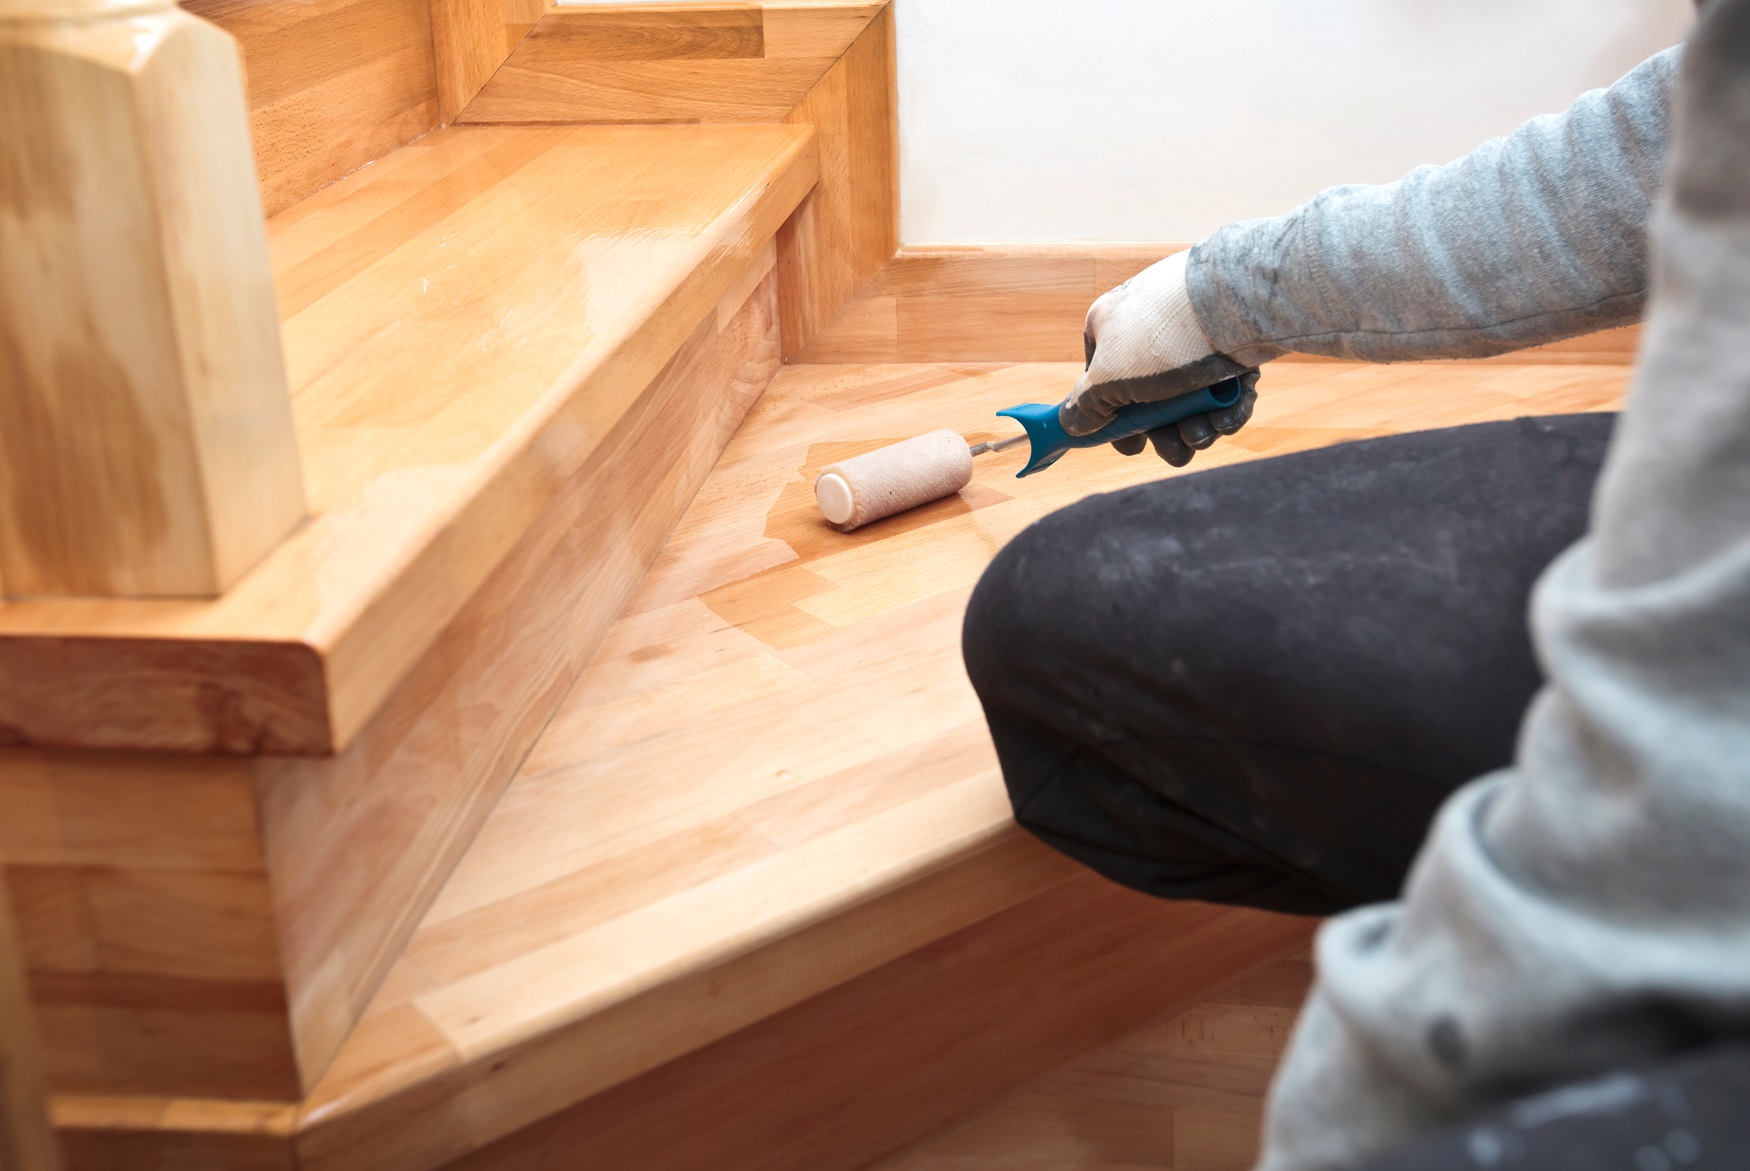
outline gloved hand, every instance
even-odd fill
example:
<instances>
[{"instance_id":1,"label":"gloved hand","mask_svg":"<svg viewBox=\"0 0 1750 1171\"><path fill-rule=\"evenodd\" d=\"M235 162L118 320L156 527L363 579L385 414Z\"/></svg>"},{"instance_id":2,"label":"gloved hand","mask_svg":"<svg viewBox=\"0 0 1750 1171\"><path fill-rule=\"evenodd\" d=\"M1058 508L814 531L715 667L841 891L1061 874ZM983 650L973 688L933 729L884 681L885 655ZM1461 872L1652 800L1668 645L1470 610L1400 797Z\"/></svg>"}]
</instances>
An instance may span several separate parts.
<instances>
[{"instance_id":1,"label":"gloved hand","mask_svg":"<svg viewBox=\"0 0 1750 1171\"><path fill-rule=\"evenodd\" d=\"M1258 372L1214 351L1204 334L1189 297L1185 274L1189 253L1183 251L1156 264L1099 298L1088 311L1084 334L1088 368L1058 412L1060 421L1070 435L1088 435L1111 423L1118 409L1133 403L1159 401L1209 386L1229 377L1239 377L1243 393L1234 405L1112 444L1120 453L1135 455L1151 442L1160 457L1176 468L1188 465L1196 451L1211 446L1219 436L1235 434L1250 418L1255 405Z\"/></svg>"}]
</instances>

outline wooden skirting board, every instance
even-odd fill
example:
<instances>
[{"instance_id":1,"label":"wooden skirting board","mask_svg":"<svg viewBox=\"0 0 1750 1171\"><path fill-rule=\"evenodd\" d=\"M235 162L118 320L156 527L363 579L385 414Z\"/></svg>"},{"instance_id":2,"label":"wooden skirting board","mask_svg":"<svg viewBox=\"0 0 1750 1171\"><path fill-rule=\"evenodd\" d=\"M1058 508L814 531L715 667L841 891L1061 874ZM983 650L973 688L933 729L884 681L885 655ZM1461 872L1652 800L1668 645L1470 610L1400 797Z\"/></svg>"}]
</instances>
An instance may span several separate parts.
<instances>
[{"instance_id":1,"label":"wooden skirting board","mask_svg":"<svg viewBox=\"0 0 1750 1171\"><path fill-rule=\"evenodd\" d=\"M813 339L796 360L813 363L870 363L936 361L1081 361L1083 319L1092 300L1164 257L1190 246L1184 243L1124 245L1068 245L902 248ZM1639 340L1638 326L1592 334L1487 360L1495 363L1631 364Z\"/></svg>"},{"instance_id":2,"label":"wooden skirting board","mask_svg":"<svg viewBox=\"0 0 1750 1171\"><path fill-rule=\"evenodd\" d=\"M1184 473L1102 449L1073 453L1048 474L1017 481L1018 451L985 456L964 494L846 536L824 527L813 510L809 469L937 425L982 438L1007 433L996 408L1048 398L1075 377L1076 365L788 366L751 411L590 663L582 672L323 1077L301 1106L59 1099L59 1124L95 1168L106 1152L218 1148L250 1151L251 1165L411 1171L473 1156L478 1167L555 1165L625 1149L625 1166L665 1167L650 1155L679 1131L671 1106L724 1090L722 1070L773 1053L771 1074L749 1072L748 1094L699 1113L672 1166L687 1167L691 1151L744 1151L715 1167L851 1167L914 1135L895 1116L932 1126L1040 1069L1173 1006L1113 993L1114 1018L1099 1017L1105 984L1063 1001L1064 1043L1019 1056L999 1025L1025 1015L977 1017L979 996L944 988L944 1003L986 1022L935 1056L948 1072L910 1099L890 1070L922 1061L937 1024L909 1036L904 1015L928 998L893 996L894 1019L879 1016L884 997L834 991L934 969L919 955L996 917L1043 915L1074 869L1020 834L1011 822L993 751L958 655L964 598L996 550L1034 519L1088 494ZM1352 439L1517 415L1606 409L1619 402L1630 373L1624 366L1277 363L1267 369L1253 423L1199 458L1194 470ZM1240 917L1193 936L1189 910L1078 889L1095 901L1016 932L1013 948L1040 947L1048 973L1096 962L1094 935L1050 951L1056 921L1099 927L1088 906L1153 917L1161 936L1126 954L1171 968L1212 950L1227 978L1303 942L1305 932L1256 936ZM855 1035L894 1036L892 1054L858 1055L827 1043L841 1012ZM825 1096L819 1129L803 1124L816 1085ZM795 1154L758 1145L795 1126ZM1056 984L1019 982L1018 1005ZM1020 971L1017 958L971 971Z\"/></svg>"}]
</instances>

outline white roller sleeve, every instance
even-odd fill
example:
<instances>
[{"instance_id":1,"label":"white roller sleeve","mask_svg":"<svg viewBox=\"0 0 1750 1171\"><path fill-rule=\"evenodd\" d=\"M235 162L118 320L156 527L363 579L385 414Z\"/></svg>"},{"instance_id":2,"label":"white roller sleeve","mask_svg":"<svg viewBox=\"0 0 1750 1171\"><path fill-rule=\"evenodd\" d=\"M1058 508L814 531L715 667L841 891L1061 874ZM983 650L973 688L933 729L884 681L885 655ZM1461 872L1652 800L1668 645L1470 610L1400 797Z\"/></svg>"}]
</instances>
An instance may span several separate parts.
<instances>
[{"instance_id":1,"label":"white roller sleeve","mask_svg":"<svg viewBox=\"0 0 1750 1171\"><path fill-rule=\"evenodd\" d=\"M973 472L973 458L965 438L945 428L828 466L816 481L816 496L824 517L838 530L848 532L872 522L958 492L970 482Z\"/></svg>"}]
</instances>

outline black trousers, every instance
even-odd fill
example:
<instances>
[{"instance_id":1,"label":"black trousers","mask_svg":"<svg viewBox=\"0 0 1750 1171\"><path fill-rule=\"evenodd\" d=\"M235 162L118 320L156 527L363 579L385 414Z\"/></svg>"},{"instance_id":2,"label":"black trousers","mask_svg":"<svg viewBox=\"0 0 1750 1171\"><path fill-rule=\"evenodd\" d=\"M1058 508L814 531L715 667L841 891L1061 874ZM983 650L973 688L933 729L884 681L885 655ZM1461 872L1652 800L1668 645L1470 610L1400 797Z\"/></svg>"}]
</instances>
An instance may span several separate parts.
<instances>
[{"instance_id":1,"label":"black trousers","mask_svg":"<svg viewBox=\"0 0 1750 1171\"><path fill-rule=\"evenodd\" d=\"M1396 896L1438 806L1460 784L1509 762L1520 717L1542 679L1527 636L1526 605L1535 577L1582 530L1614 416L1594 414L1484 424L1349 444L1177 477L1086 500L1037 522L1002 550L973 593L964 630L965 660L990 724L1018 821L1035 835L1116 881L1158 895L1318 915Z\"/></svg>"}]
</instances>

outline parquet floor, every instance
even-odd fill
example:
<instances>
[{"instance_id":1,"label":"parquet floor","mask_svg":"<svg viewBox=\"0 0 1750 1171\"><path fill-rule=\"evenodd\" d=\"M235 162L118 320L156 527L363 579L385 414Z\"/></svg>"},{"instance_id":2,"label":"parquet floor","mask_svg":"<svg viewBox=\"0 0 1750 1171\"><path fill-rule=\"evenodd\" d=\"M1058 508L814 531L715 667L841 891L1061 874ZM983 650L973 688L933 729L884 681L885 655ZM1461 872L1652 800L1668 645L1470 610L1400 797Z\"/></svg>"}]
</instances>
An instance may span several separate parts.
<instances>
[{"instance_id":1,"label":"parquet floor","mask_svg":"<svg viewBox=\"0 0 1750 1171\"><path fill-rule=\"evenodd\" d=\"M1177 473L1149 456L1126 459L1106 448L1072 454L1047 473L1017 481L1020 451L983 456L965 493L846 536L826 528L813 511L812 468L941 426L977 439L1010 434L999 407L1060 398L1077 373L1072 365L937 366L794 366L783 370L733 440L591 664L581 675L310 1102L315 1115L367 1106L452 1074L457 1096L445 1124L464 1125L471 1100L539 1104L546 1086L564 1082L571 1096L634 1074L662 1056L650 1044L698 1045L741 1025L728 1011L770 1012L820 990L847 950L806 955L802 933L980 851L1008 858L999 876L930 909L944 932L1062 881L1062 863L1013 829L983 720L959 660L959 625L967 594L995 551L1032 520L1086 495ZM1244 433L1199 456L1196 469L1367 436L1497 418L1607 408L1619 401L1630 371L1621 366L1356 366L1278 363L1266 372L1257 416ZM1025 1101L1060 1101L1053 1140L1051 1168L1226 1167L1215 1154L1185 1163L1122 1161L1064 1135L1105 1131L1093 1113L1082 1128L1076 1110L1104 1110L1105 1096L1065 1096L1062 1076ZM1255 1098L1284 1005L1270 1002L1209 1027L1265 1030L1219 1110ZM713 972L789 940L750 1008L719 990ZM661 1018L616 1017L640 1050L563 1031L619 1007L634 1015L662 987ZM856 947L864 971L925 927L865 918ZM1175 1121L1177 1150L1198 1149L1199 1105ZM963 1135L951 1158L976 1160L977 1135L1001 1131L1001 1117ZM976 1166L923 1152L905 1168ZM538 1044L543 1058L506 1064L503 1055Z\"/></svg>"}]
</instances>

